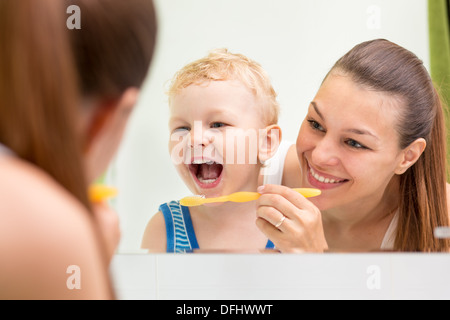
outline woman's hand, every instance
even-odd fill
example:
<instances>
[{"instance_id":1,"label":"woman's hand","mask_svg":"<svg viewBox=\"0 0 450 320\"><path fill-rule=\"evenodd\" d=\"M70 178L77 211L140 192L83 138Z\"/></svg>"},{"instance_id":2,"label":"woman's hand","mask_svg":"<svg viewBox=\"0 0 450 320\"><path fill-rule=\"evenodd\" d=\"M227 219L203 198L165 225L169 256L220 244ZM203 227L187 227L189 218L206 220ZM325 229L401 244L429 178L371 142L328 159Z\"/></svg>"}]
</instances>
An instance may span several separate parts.
<instances>
[{"instance_id":1,"label":"woman's hand","mask_svg":"<svg viewBox=\"0 0 450 320\"><path fill-rule=\"evenodd\" d=\"M93 209L96 221L97 221L101 234L103 238L109 259L111 260L116 250L120 240L121 234L119 224L119 219L117 213L109 207L109 205L105 203L97 203L93 205Z\"/></svg>"},{"instance_id":2,"label":"woman's hand","mask_svg":"<svg viewBox=\"0 0 450 320\"><path fill-rule=\"evenodd\" d=\"M317 207L300 194L289 188L278 185L266 185L257 189L261 196L258 200L257 217L256 223L260 230L273 242L277 249L284 253L307 252L323 252L328 249L327 243L324 234L321 213Z\"/></svg>"}]
</instances>

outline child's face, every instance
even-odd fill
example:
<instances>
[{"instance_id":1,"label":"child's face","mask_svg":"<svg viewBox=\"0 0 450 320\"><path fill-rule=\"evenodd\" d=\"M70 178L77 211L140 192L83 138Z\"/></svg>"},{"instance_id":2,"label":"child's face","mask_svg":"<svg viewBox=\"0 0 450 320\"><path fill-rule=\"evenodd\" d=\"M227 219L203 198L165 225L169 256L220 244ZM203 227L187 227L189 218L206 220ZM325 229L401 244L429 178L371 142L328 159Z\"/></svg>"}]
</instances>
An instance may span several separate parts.
<instances>
[{"instance_id":1,"label":"child's face","mask_svg":"<svg viewBox=\"0 0 450 320\"><path fill-rule=\"evenodd\" d=\"M239 191L255 191L259 173L261 167L258 160L259 138L260 130L265 128L263 121L263 115L255 95L245 86L240 81L213 81L197 85L191 85L183 89L171 99L169 125L171 136L169 147L172 158L181 177L192 192L210 197L228 194Z\"/></svg>"}]
</instances>

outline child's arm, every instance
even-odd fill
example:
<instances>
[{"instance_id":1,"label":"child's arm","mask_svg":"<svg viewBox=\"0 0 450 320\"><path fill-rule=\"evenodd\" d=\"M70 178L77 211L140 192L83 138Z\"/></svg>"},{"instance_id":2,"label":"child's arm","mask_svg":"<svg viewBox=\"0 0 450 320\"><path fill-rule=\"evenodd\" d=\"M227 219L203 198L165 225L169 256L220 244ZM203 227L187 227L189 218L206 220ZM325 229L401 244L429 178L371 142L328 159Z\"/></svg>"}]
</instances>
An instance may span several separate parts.
<instances>
[{"instance_id":1,"label":"child's arm","mask_svg":"<svg viewBox=\"0 0 450 320\"><path fill-rule=\"evenodd\" d=\"M147 225L146 229L145 229L141 245L141 249L147 249L151 252L156 253L161 253L166 252L167 248L167 241L165 221L162 212L157 212L152 218Z\"/></svg>"},{"instance_id":2,"label":"child's arm","mask_svg":"<svg viewBox=\"0 0 450 320\"><path fill-rule=\"evenodd\" d=\"M295 144L290 147L288 152L286 156L283 172L282 185L292 188L296 188L301 187L301 170L296 150L296 146Z\"/></svg>"}]
</instances>

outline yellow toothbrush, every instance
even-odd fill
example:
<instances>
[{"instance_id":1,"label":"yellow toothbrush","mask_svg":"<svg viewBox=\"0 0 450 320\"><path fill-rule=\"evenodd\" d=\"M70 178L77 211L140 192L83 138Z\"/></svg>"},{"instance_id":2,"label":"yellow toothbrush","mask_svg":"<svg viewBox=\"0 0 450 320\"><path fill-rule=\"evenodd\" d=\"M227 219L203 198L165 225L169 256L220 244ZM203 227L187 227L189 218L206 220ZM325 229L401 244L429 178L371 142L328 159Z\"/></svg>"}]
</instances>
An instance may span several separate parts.
<instances>
[{"instance_id":1,"label":"yellow toothbrush","mask_svg":"<svg viewBox=\"0 0 450 320\"><path fill-rule=\"evenodd\" d=\"M103 185L98 184L94 184L89 187L88 193L90 201L94 203L100 203L116 196L118 192L115 188Z\"/></svg>"},{"instance_id":2,"label":"yellow toothbrush","mask_svg":"<svg viewBox=\"0 0 450 320\"><path fill-rule=\"evenodd\" d=\"M211 203L228 202L226 201L235 202L247 202L256 200L262 195L256 192L237 192L232 194L224 196L213 198L205 198L201 196L189 196L184 198L180 200L180 204L187 207L197 206L202 205L207 203ZM295 188L291 189L301 194L305 197L314 197L320 195L321 193L320 189L302 188Z\"/></svg>"}]
</instances>

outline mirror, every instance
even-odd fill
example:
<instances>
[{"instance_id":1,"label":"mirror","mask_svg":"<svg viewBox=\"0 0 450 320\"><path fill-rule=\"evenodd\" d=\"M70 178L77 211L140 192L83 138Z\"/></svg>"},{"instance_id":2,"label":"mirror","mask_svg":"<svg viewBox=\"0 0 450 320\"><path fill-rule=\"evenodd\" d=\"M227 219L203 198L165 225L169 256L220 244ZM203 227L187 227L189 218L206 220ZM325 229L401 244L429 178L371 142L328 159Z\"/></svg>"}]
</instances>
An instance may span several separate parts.
<instances>
[{"instance_id":1,"label":"mirror","mask_svg":"<svg viewBox=\"0 0 450 320\"><path fill-rule=\"evenodd\" d=\"M128 128L122 145L106 176L106 182L119 188L119 197L110 202L120 215L122 235L118 253L144 252L139 248L144 230L149 220L158 210L159 205L192 194L180 178L171 162L168 146L169 137L168 120L168 99L165 93L174 74L188 63L205 56L213 49L226 48L235 53L241 53L260 63L270 76L281 106L279 124L283 131L283 139L295 143L300 125L306 114L309 103L316 93L324 77L336 60L358 43L375 38L385 38L397 43L412 51L429 66L427 0L400 0L396 1L380 0L363 1L359 0L281 0L232 0L222 1L200 0L155 0L159 18L159 35L156 55L142 92L140 100Z\"/></svg>"}]
</instances>

